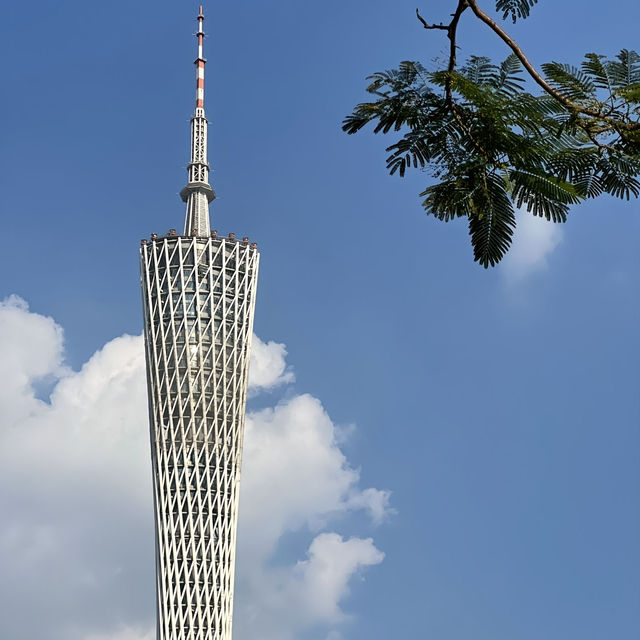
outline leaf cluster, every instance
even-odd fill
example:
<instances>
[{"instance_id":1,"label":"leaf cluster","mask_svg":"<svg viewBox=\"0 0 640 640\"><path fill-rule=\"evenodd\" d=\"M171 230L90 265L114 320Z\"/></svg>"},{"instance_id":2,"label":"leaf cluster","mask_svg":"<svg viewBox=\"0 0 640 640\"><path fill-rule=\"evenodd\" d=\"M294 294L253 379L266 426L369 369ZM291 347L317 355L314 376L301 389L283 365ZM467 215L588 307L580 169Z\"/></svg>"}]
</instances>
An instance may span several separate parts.
<instances>
[{"instance_id":1,"label":"leaf cluster","mask_svg":"<svg viewBox=\"0 0 640 640\"><path fill-rule=\"evenodd\" d=\"M528 17L530 13L530 9L537 3L537 0L496 0L496 11L503 12L503 19L510 17L514 24L519 18L524 19Z\"/></svg>"},{"instance_id":2,"label":"leaf cluster","mask_svg":"<svg viewBox=\"0 0 640 640\"><path fill-rule=\"evenodd\" d=\"M443 221L467 217L475 260L486 268L499 262L509 248L516 224L516 210L520 208L554 222L565 222L571 204L606 193L622 199L640 195L640 58L635 51L622 50L613 60L589 52L579 68L553 61L542 68L549 84L572 104L564 104L550 95L534 95L526 90L522 65L513 53L497 66L485 57L472 56L460 69L428 71L419 62L405 61L396 69L372 74L367 90L373 99L356 106L343 123L343 130L351 134L374 122L374 133L399 132L398 140L388 147L387 169L402 176L410 169L426 169L435 180L421 194L425 211ZM497 8L513 19L525 17L536 0L498 0Z\"/></svg>"}]
</instances>

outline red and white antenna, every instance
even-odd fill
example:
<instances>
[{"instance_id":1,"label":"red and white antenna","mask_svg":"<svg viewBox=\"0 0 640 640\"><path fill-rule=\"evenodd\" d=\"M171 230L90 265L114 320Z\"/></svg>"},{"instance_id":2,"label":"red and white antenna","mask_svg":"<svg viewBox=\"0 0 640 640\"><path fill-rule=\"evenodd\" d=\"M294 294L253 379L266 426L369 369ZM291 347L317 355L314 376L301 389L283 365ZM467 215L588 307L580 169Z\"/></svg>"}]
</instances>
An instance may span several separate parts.
<instances>
[{"instance_id":1,"label":"red and white antenna","mask_svg":"<svg viewBox=\"0 0 640 640\"><path fill-rule=\"evenodd\" d=\"M198 30L196 34L198 41L198 56L195 61L197 73L196 105L194 114L191 120L191 158L188 168L188 183L180 193L182 199L186 204L185 235L208 236L210 232L209 205L215 198L215 193L209 183L209 174L210 168L207 158L207 131L208 125L205 114L204 105L204 78L206 61L203 54L204 31L203 27L204 17L203 6L200 5L198 17Z\"/></svg>"},{"instance_id":2,"label":"red and white antenna","mask_svg":"<svg viewBox=\"0 0 640 640\"><path fill-rule=\"evenodd\" d=\"M206 61L203 54L203 42L205 34L203 26L204 20L203 5L200 5L198 19L198 29L196 36L198 39L198 56L195 62L197 66L197 81L196 104L196 108L204 108L204 91L205 69Z\"/></svg>"}]
</instances>

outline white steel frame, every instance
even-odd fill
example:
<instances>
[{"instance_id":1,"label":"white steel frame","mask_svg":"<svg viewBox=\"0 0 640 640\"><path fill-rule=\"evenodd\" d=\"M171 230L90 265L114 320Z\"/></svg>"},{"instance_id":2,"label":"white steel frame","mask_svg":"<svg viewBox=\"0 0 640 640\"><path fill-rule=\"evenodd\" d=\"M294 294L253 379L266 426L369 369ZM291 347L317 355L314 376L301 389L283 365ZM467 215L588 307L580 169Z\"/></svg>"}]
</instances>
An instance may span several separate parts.
<instances>
[{"instance_id":1,"label":"white steel frame","mask_svg":"<svg viewBox=\"0 0 640 640\"><path fill-rule=\"evenodd\" d=\"M232 238L178 236L173 234L141 244L141 273L143 298L156 532L158 640L231 640L237 515L248 373L259 256L255 245Z\"/></svg>"}]
</instances>

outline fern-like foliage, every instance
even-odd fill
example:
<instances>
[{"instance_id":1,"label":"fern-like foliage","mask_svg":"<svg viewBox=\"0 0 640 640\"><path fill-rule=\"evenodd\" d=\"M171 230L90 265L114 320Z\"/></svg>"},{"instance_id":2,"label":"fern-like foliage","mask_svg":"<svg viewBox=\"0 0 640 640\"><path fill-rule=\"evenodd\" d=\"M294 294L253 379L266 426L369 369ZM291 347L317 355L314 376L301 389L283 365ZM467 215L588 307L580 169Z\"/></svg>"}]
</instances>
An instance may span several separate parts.
<instances>
[{"instance_id":1,"label":"fern-like foliage","mask_svg":"<svg viewBox=\"0 0 640 640\"><path fill-rule=\"evenodd\" d=\"M469 231L474 251L474 259L484 266L495 266L502 258L509 249L516 224L515 213L507 189L507 185L503 177L494 173L484 177L485 188L481 201L481 205L469 218Z\"/></svg>"},{"instance_id":2,"label":"fern-like foliage","mask_svg":"<svg viewBox=\"0 0 640 640\"><path fill-rule=\"evenodd\" d=\"M565 95L572 100L588 101L595 98L595 90L596 86L587 70L581 70L569 65L556 62L543 64L542 68L551 85L558 89Z\"/></svg>"},{"instance_id":3,"label":"fern-like foliage","mask_svg":"<svg viewBox=\"0 0 640 640\"><path fill-rule=\"evenodd\" d=\"M576 186L544 171L527 169L516 169L509 174L513 184L512 195L516 206L520 208L524 206L536 216L543 216L548 220L555 222L566 222L569 205L577 203L581 199L581 195Z\"/></svg>"},{"instance_id":4,"label":"fern-like foliage","mask_svg":"<svg viewBox=\"0 0 640 640\"><path fill-rule=\"evenodd\" d=\"M496 0L496 11L503 12L503 20L510 16L514 24L518 18L523 19L527 18L529 16L531 8L537 3L537 0Z\"/></svg>"},{"instance_id":5,"label":"fern-like foliage","mask_svg":"<svg viewBox=\"0 0 640 640\"><path fill-rule=\"evenodd\" d=\"M608 69L612 79L613 88L620 89L627 88L640 83L640 57L637 52L624 49L617 55L617 59L607 63Z\"/></svg>"},{"instance_id":6,"label":"fern-like foliage","mask_svg":"<svg viewBox=\"0 0 640 640\"><path fill-rule=\"evenodd\" d=\"M388 147L388 172L402 176L410 169L426 169L434 180L421 194L424 211L442 221L467 217L475 259L485 268L497 264L508 250L518 216L529 213L557 223L566 221L571 205L606 193L625 200L640 194L640 55L623 49L613 60L589 52L579 68L553 61L542 68L552 87L577 107L571 108L548 94L537 96L525 91L521 62L512 54L498 66L485 57L472 56L458 71L429 71L417 62L405 61L396 69L371 75L367 89L373 100L357 105L343 123L343 129L351 135L373 122L375 134L397 132L399 138ZM500 10L513 17L525 17L536 0L506 2L498 2Z\"/></svg>"}]
</instances>

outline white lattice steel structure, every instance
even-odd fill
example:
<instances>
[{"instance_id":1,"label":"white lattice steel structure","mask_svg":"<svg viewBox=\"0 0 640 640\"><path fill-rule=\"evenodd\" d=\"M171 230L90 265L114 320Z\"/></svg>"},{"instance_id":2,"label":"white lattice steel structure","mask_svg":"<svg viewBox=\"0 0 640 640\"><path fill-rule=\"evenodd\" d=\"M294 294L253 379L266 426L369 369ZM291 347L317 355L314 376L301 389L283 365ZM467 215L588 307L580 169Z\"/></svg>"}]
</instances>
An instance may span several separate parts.
<instances>
[{"instance_id":1,"label":"white lattice steel structure","mask_svg":"<svg viewBox=\"0 0 640 640\"><path fill-rule=\"evenodd\" d=\"M215 197L208 183L206 124L204 109L203 11L200 7L198 38L199 42L197 104L191 127L191 162L188 167L189 182L181 194L187 204L185 232L181 237L172 229L167 236L142 240L141 263L156 531L156 549L158 640L231 640L237 512L248 372L259 255L255 244L234 237L222 238L209 231L209 202Z\"/></svg>"}]
</instances>

